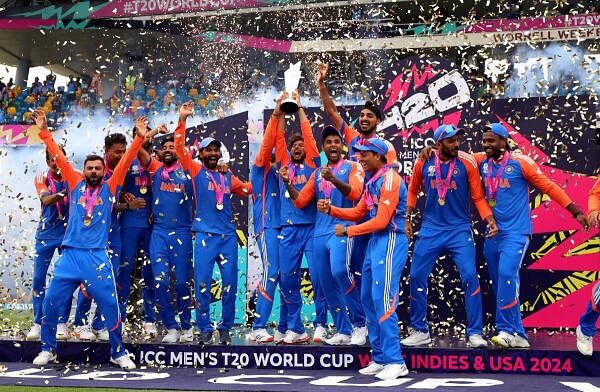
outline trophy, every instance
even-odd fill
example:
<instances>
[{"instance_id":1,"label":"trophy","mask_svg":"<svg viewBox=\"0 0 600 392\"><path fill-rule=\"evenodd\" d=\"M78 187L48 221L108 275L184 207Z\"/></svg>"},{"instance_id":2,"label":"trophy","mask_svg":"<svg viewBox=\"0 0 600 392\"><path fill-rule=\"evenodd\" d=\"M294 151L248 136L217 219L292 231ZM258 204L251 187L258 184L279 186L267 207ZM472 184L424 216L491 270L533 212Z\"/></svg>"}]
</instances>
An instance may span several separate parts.
<instances>
[{"instance_id":1,"label":"trophy","mask_svg":"<svg viewBox=\"0 0 600 392\"><path fill-rule=\"evenodd\" d=\"M286 99L282 102L280 107L283 112L288 114L292 114L298 111L298 104L295 100L291 98L292 94L298 87L299 82L301 74L301 62L294 64L290 64L290 68L284 72L285 88L286 92L289 94L290 98Z\"/></svg>"}]
</instances>

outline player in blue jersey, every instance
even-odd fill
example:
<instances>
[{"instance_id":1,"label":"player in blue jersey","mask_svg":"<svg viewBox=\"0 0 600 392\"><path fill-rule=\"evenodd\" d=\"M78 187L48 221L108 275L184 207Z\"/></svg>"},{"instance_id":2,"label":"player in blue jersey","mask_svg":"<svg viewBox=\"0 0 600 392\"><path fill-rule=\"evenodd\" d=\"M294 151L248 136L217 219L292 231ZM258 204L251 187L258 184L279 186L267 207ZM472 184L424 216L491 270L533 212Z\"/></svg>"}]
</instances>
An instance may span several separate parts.
<instances>
[{"instance_id":1,"label":"player in blue jersey","mask_svg":"<svg viewBox=\"0 0 600 392\"><path fill-rule=\"evenodd\" d=\"M217 167L221 154L221 142L210 137L204 138L200 144L202 164L195 162L185 146L185 126L187 118L193 114L193 102L188 102L180 108L178 125L175 132L175 150L183 168L191 174L195 192L195 218L191 229L195 233L194 252L194 288L197 308L197 326L200 331L199 340L204 343L211 340L213 329L210 318L211 286L213 269L216 261L221 273L222 283L222 317L218 327L220 344L231 344L230 330L233 326L235 315L235 301L237 293L238 267L238 248L236 231L231 202L232 194L242 197L250 196L252 192L251 184L245 183L229 172L225 173L218 172Z\"/></svg>"},{"instance_id":2,"label":"player in blue jersey","mask_svg":"<svg viewBox=\"0 0 600 392\"><path fill-rule=\"evenodd\" d=\"M354 145L363 143L370 138L379 137L376 132L378 126L383 119L381 111L374 103L367 101L360 113L358 121L359 125L358 129L353 128L346 123L341 116L325 84L325 80L328 72L328 64L321 63L316 76L316 80L322 102L326 113L333 126L342 134L348 147L350 154L349 159L353 161L358 159L352 154ZM365 252L368 245L369 234L357 236L353 239L354 243L351 260L351 269L357 283L358 292L360 292L360 274L362 270L362 264L365 259ZM362 345L366 343L367 330L364 326L364 313L358 313L355 319L351 320L355 328L352 337L352 344L357 345ZM386 160L389 164L393 164L397 162L397 155L392 143L383 139L387 147ZM368 181L370 173L365 172L365 181Z\"/></svg>"},{"instance_id":3,"label":"player in blue jersey","mask_svg":"<svg viewBox=\"0 0 600 392\"><path fill-rule=\"evenodd\" d=\"M600 316L600 280L594 284L592 291L592 295L584 313L581 317L576 332L577 341L576 345L580 353L586 356L593 356L593 339L597 331L596 325ZM600 179L598 179L590 191L588 202L588 223L590 228L600 228Z\"/></svg>"},{"instance_id":4,"label":"player in blue jersey","mask_svg":"<svg viewBox=\"0 0 600 392\"><path fill-rule=\"evenodd\" d=\"M561 188L545 176L534 161L530 158L517 152L511 152L508 143L509 134L505 126L500 123L491 123L484 131L482 141L485 152L474 154L485 188L486 198L493 211L499 230L497 235L485 240L484 253L496 297L496 335L490 340L501 347L524 348L530 347L522 321L520 309L519 292L520 283L519 270L526 253L532 231L531 213L529 202L530 184L539 189L570 212L585 229L587 222L584 214Z\"/></svg>"},{"instance_id":5,"label":"player in blue jersey","mask_svg":"<svg viewBox=\"0 0 600 392\"><path fill-rule=\"evenodd\" d=\"M328 307L333 317L337 333L324 342L331 345L350 345L352 329L349 312L355 320L357 312L363 312L359 294L356 288L356 283L350 269L350 257L353 243L352 239L336 237L332 232L336 223L350 223L321 213L317 213L313 243L313 258L317 260L318 278L324 291ZM345 208L351 207L354 201L359 199L363 189L364 174L360 165L342 158L343 139L340 133L332 126L326 126L322 132L323 149L328 159L328 165L314 172L300 192L292 184L288 167L281 167L280 174L290 197L297 208L306 208L313 200L328 199L332 205Z\"/></svg>"},{"instance_id":6,"label":"player in blue jersey","mask_svg":"<svg viewBox=\"0 0 600 392\"><path fill-rule=\"evenodd\" d=\"M460 273L466 303L468 344L472 347L486 347L488 342L482 337L482 313L481 292L475 265L475 245L471 228L470 201L473 201L481 217L487 221L490 236L495 235L498 230L490 208L485 199L476 162L473 156L459 150L460 136L465 132L450 125L441 125L434 133L436 151L434 155L426 160L418 159L415 164L408 191L406 220L405 225L407 234L412 237L412 218L419 192L424 188L426 195L425 209L421 226L414 248L410 273L410 293L411 303L410 310L412 333L401 342L407 346L426 344L431 342L427 320L427 304L428 278L439 255L446 252L450 254Z\"/></svg>"},{"instance_id":7,"label":"player in blue jersey","mask_svg":"<svg viewBox=\"0 0 600 392\"><path fill-rule=\"evenodd\" d=\"M85 285L81 285L77 301L74 324L74 336L80 340L95 340L108 341L109 338L108 331L102 319L99 309L97 308L92 321L91 326L87 323L88 313L91 306L91 296L85 291ZM115 276L117 276L120 263L122 246L121 241L121 229L119 221L120 212L124 211L127 207L126 203L116 203L111 213L111 219L108 246L108 250ZM114 133L105 137L104 154L104 180L108 180L112 175L114 169L126 151L126 139L124 135L119 133ZM117 198L119 201L120 195Z\"/></svg>"},{"instance_id":8,"label":"player in blue jersey","mask_svg":"<svg viewBox=\"0 0 600 392\"><path fill-rule=\"evenodd\" d=\"M154 281L151 262L149 260L149 242L152 230L151 218L153 197L152 192L152 174L136 159L132 164L126 177L123 189L123 197L127 208L122 212L120 217L122 249L122 255L117 277L117 286L122 315L126 316L126 307L131 294L132 276L135 267L141 263L142 282L134 284L134 288L141 287L141 295L144 306L144 320L142 326L142 330L147 337L151 338L157 336L156 319L154 308L155 304ZM164 124L147 132L146 139L142 149L147 152L151 147L152 138L159 132L164 133L168 132ZM123 320L125 330L128 331L125 316ZM135 256L139 253L140 257Z\"/></svg>"},{"instance_id":9,"label":"player in blue jersey","mask_svg":"<svg viewBox=\"0 0 600 392\"><path fill-rule=\"evenodd\" d=\"M61 252L60 246L65 233L69 209L67 183L62 177L54 159L46 152L46 162L49 169L45 172L37 175L34 182L41 205L41 217L36 232L36 240L32 282L33 298L34 324L26 336L26 340L39 340L41 332L41 323L43 312L43 301L45 295L47 272L55 251ZM66 308L61 312L58 322L56 339L61 340L66 340L70 337L67 325L72 302L68 302ZM61 147L62 154L66 155L65 150Z\"/></svg>"},{"instance_id":10,"label":"player in blue jersey","mask_svg":"<svg viewBox=\"0 0 600 392\"><path fill-rule=\"evenodd\" d=\"M408 254L408 242L404 229L407 189L398 172L386 161L387 145L383 139L371 138L353 147L354 151L360 153L360 162L365 171L370 172L370 179L366 182L364 192L357 206L352 208L339 208L329 205L328 200L319 200L318 205L319 211L343 220L360 221L367 215L368 220L360 224L347 226L338 223L335 227L336 236L352 238L362 234L371 234L366 252L366 258L363 265L361 298L367 318L368 335L371 347L372 359L368 366L360 370L361 374L374 375L381 380L391 380L407 375L408 371L400 350L400 340L398 330L398 317L396 311L399 299L399 282Z\"/></svg>"},{"instance_id":11,"label":"player in blue jersey","mask_svg":"<svg viewBox=\"0 0 600 392\"><path fill-rule=\"evenodd\" d=\"M193 216L193 184L176 155L173 135L168 135L161 140L160 162L151 158L148 152L140 150L138 154L139 161L151 176L152 210L154 220L150 240L149 251L158 311L167 332L162 339L162 343L189 343L193 341L193 330L191 322L191 311L193 304L191 289L192 261L192 235L191 231ZM177 323L171 299L174 295L176 299L175 308L180 319ZM171 285L175 293L171 294Z\"/></svg>"},{"instance_id":12,"label":"player in blue jersey","mask_svg":"<svg viewBox=\"0 0 600 392\"><path fill-rule=\"evenodd\" d=\"M280 109L280 105L283 99L287 98L287 93L283 93L277 100L273 114L266 127L260 147L254 164L251 169L250 175L253 191L253 226L262 262L262 275L257 287L255 317L251 332L247 335L247 339L261 343L274 342L280 342L284 339L287 329L287 311L285 303L282 299L280 311L280 321L275 333L275 337L268 332L266 328L272 309L275 290L280 280L279 245L281 234L281 220L280 215L281 207L278 183L278 178L274 165L276 160L272 152L275 147L277 129L284 126L285 118Z\"/></svg>"},{"instance_id":13,"label":"player in blue jersey","mask_svg":"<svg viewBox=\"0 0 600 392\"><path fill-rule=\"evenodd\" d=\"M69 215L66 232L62 243L63 251L55 265L53 278L47 291L43 306L42 330L41 334L42 350L33 361L34 365L43 366L56 359L56 327L60 311L71 298L71 293L83 283L88 293L95 299L109 329L109 338L111 350L111 361L126 369L134 369L135 365L128 356L123 344L121 334L121 321L114 274L107 248L111 221L105 217L110 216L128 169L143 142L146 131L145 127L138 127L138 135L114 169L113 175L108 180L104 180L104 160L96 155L90 155L85 158L83 175L74 170L48 131L45 112L40 108L33 113L34 120L41 130L40 136L68 184L70 204Z\"/></svg>"},{"instance_id":14,"label":"player in blue jersey","mask_svg":"<svg viewBox=\"0 0 600 392\"><path fill-rule=\"evenodd\" d=\"M279 185L281 204L281 225L280 255L281 285L288 312L287 331L284 342L290 344L308 339L301 317L302 301L300 290L302 256L306 256L313 292L313 298L315 306L315 317L313 321L313 342L319 343L327 338L327 307L324 293L318 277L317 262L313 256L313 249L314 227L316 216L316 203L313 201L303 208L295 208L285 184L280 178ZM277 135L276 154L280 167L285 167L289 175L291 185L299 191L306 185L316 168L320 167L320 157L319 152L310 122L301 104L299 96L296 92L295 97L299 105L298 116L300 123L301 133L295 133L290 136L286 147L284 130L280 128Z\"/></svg>"}]
</instances>

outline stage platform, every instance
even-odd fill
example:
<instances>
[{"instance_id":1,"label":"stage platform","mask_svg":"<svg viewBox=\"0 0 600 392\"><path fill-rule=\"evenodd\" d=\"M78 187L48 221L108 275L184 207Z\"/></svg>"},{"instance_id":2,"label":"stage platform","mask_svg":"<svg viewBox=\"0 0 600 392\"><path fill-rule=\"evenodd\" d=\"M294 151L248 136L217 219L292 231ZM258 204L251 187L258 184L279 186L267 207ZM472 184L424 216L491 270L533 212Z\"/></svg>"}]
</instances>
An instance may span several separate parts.
<instances>
[{"instance_id":1,"label":"stage platform","mask_svg":"<svg viewBox=\"0 0 600 392\"><path fill-rule=\"evenodd\" d=\"M369 347L328 346L319 344L297 345L254 344L244 340L245 330L237 330L233 337L231 346L212 344L163 344L159 342L127 343L127 349L133 354L138 365L145 368L176 367L295 370L358 370L370 361ZM452 339L437 339L430 345L413 348L403 347L403 354L410 370L420 372L453 373L479 373L590 376L600 377L600 352L596 351L592 357L585 357L576 350L574 332L539 332L528 335L532 348L528 350L503 350L491 346L486 349L472 349L467 347L463 341ZM89 343L73 341L59 342L58 359L63 364L74 363L105 364L109 363L109 345L105 343ZM40 349L40 343L20 340L2 339L0 343L0 362L31 362ZM600 350L600 339L597 335L594 344Z\"/></svg>"}]
</instances>

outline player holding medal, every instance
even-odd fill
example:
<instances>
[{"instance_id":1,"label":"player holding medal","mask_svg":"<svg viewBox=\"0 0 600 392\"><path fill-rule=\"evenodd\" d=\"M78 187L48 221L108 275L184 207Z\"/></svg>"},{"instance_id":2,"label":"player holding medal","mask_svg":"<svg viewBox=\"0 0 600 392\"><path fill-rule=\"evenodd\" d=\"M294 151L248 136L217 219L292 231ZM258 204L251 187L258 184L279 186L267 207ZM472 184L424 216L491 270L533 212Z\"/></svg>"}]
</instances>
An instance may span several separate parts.
<instances>
[{"instance_id":1,"label":"player holding medal","mask_svg":"<svg viewBox=\"0 0 600 392\"><path fill-rule=\"evenodd\" d=\"M407 346L426 344L431 342L426 316L428 277L438 256L444 252L449 252L459 271L465 296L467 315L467 333L469 346L482 348L488 344L482 337L482 309L480 288L475 266L475 246L471 229L470 200L474 202L481 217L487 221L489 237L495 235L498 231L492 212L485 199L475 159L469 154L459 151L460 136L465 132L450 125L441 125L434 133L434 137L436 150L434 156L425 159L419 158L415 164L408 191L406 220L405 225L406 233L411 237L413 232L411 219L415 209L417 198L422 186L426 191L426 199L423 220L414 248L410 274L411 316L412 333L401 342Z\"/></svg>"}]
</instances>

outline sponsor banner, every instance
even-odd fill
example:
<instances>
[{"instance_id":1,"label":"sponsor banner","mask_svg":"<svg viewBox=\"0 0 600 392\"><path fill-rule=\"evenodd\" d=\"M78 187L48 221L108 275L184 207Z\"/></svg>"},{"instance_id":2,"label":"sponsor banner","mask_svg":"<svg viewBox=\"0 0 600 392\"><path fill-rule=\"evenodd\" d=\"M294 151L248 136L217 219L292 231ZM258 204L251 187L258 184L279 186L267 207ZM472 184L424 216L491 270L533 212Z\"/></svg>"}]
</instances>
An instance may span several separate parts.
<instances>
[{"instance_id":1,"label":"sponsor banner","mask_svg":"<svg viewBox=\"0 0 600 392\"><path fill-rule=\"evenodd\" d=\"M226 33L214 31L207 31L195 37L205 43L218 43L231 44L265 50L288 53L293 41L278 40L267 38L244 35Z\"/></svg>"},{"instance_id":2,"label":"sponsor banner","mask_svg":"<svg viewBox=\"0 0 600 392\"><path fill-rule=\"evenodd\" d=\"M113 18L152 15L168 14L187 13L202 11L232 9L264 6L268 6L270 2L262 0L119 0L115 1L111 1L109 5L90 15L91 19L102 18Z\"/></svg>"},{"instance_id":3,"label":"sponsor banner","mask_svg":"<svg viewBox=\"0 0 600 392\"><path fill-rule=\"evenodd\" d=\"M194 345L162 345L152 344L126 345L126 349L134 356L134 361L141 367L179 367L298 370L357 370L368 365L371 359L368 347L291 346L281 345L212 346ZM576 351L530 350L511 351L458 349L416 348L404 348L403 355L409 369L417 372L450 373L489 373L579 376L600 376L600 353L595 353L593 357L583 357ZM101 364L109 361L110 349L107 343L59 343L58 353L60 362ZM0 341L0 361L17 362L31 362L39 350L39 343L29 342Z\"/></svg>"},{"instance_id":4,"label":"sponsor banner","mask_svg":"<svg viewBox=\"0 0 600 392\"><path fill-rule=\"evenodd\" d=\"M15 146L37 144L41 143L41 139L39 137L39 130L37 126L33 125L0 125L0 145L17 145Z\"/></svg>"}]
</instances>

